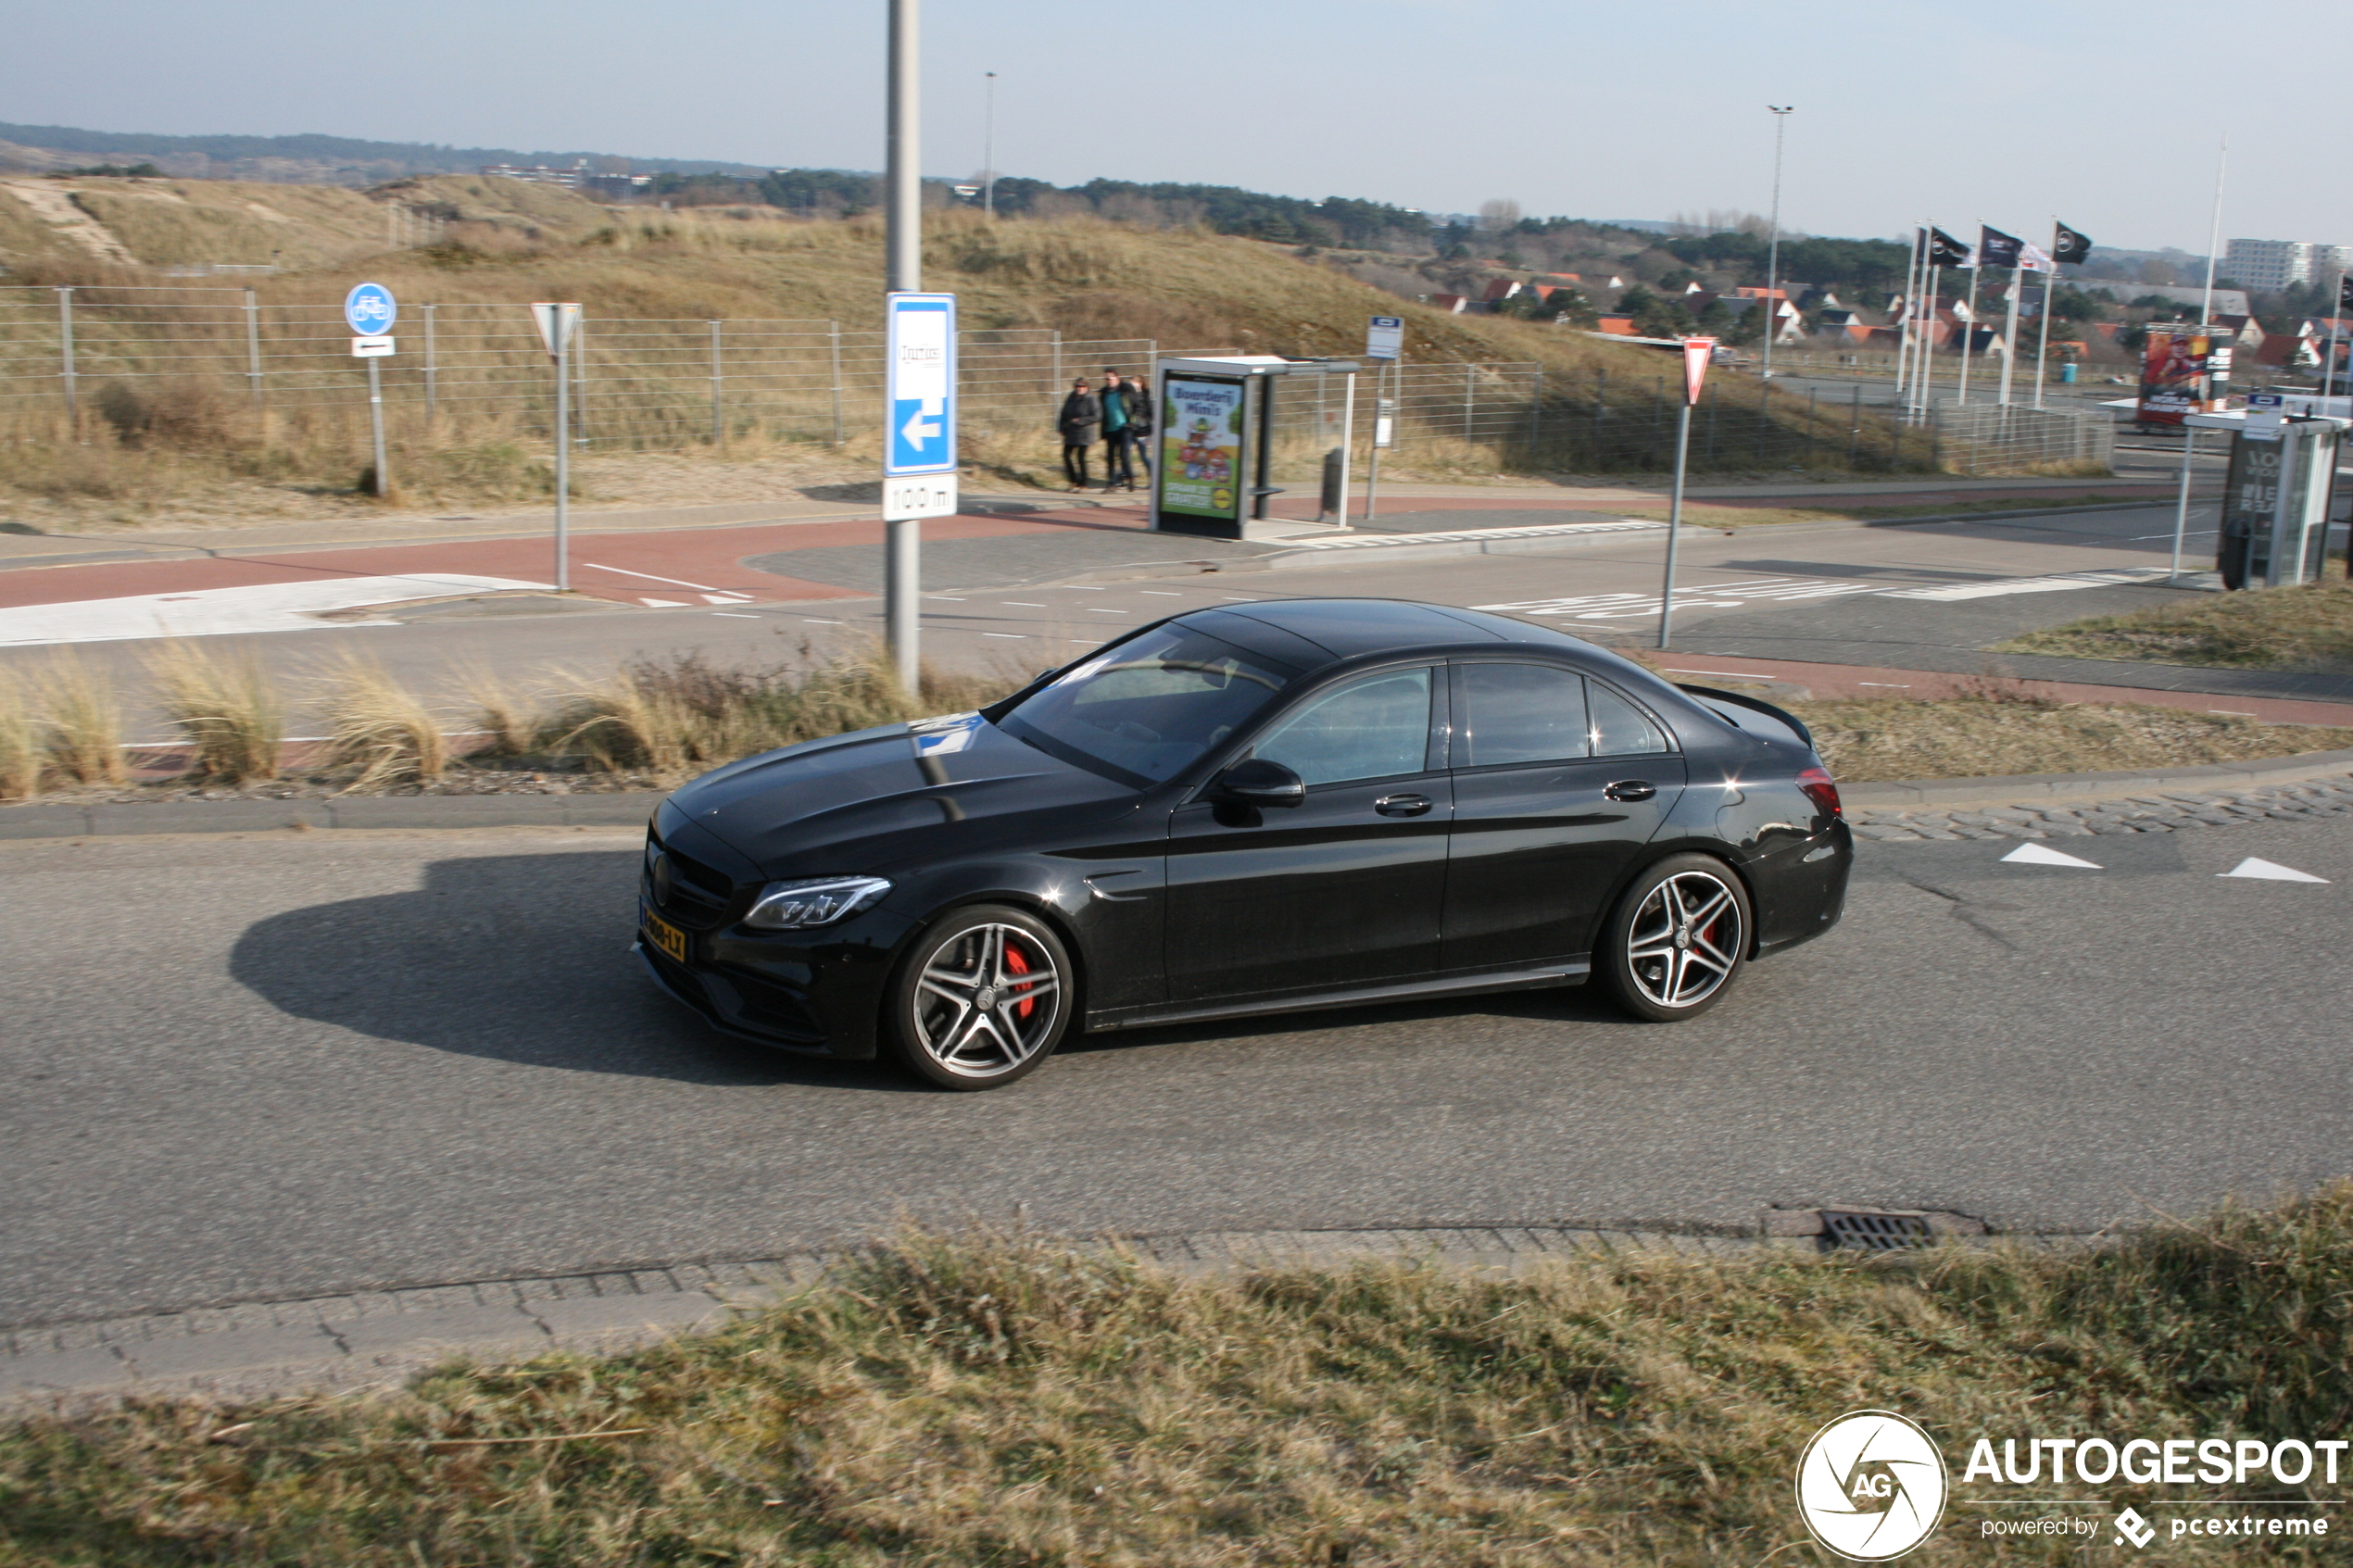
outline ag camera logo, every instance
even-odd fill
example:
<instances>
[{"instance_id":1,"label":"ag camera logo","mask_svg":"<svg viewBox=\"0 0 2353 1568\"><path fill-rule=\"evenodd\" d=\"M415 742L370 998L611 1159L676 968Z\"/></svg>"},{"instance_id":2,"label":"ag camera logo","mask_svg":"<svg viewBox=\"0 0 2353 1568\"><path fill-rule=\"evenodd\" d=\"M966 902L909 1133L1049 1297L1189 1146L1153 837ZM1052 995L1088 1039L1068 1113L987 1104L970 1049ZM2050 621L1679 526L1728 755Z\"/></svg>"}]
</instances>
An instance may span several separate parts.
<instances>
[{"instance_id":1,"label":"ag camera logo","mask_svg":"<svg viewBox=\"0 0 2353 1568\"><path fill-rule=\"evenodd\" d=\"M1876 1562L1899 1557L1919 1544L1936 1527L1947 1498L1948 1477L1940 1451L1924 1429L1909 1419L1891 1411L1865 1410L1845 1414L1822 1427L1810 1441L1799 1462L1795 1492L1801 1514L1813 1538L1831 1552L1855 1562Z\"/></svg>"}]
</instances>

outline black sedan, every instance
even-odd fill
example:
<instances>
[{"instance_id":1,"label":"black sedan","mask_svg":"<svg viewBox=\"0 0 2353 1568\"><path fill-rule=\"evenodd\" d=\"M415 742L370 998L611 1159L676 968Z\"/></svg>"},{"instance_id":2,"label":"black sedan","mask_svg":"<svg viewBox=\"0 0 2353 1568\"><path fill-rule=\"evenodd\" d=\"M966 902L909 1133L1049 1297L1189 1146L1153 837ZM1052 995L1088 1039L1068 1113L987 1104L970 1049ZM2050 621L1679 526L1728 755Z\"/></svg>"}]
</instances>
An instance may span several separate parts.
<instances>
[{"instance_id":1,"label":"black sedan","mask_svg":"<svg viewBox=\"0 0 2353 1568\"><path fill-rule=\"evenodd\" d=\"M1598 981L1625 1010L1648 1021L1689 1018L1720 1002L1749 959L1818 936L1840 918L1853 852L1835 787L1798 720L1754 698L1674 685L1604 650L1559 632L1476 611L1379 599L1252 602L1183 614L1138 630L981 711L858 732L742 759L684 786L658 808L646 849L638 951L661 985L720 1028L782 1047L861 1059L881 1054L946 1088L990 1088L1038 1068L1069 1032Z\"/></svg>"}]
</instances>

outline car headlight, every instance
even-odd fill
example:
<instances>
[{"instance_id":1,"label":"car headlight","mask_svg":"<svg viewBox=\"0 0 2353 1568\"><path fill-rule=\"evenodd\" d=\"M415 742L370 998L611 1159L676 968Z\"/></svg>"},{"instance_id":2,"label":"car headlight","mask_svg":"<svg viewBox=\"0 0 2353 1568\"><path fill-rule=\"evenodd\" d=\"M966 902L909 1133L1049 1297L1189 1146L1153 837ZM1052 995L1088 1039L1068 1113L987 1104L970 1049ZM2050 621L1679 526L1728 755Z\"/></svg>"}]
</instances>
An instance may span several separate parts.
<instances>
[{"instance_id":1,"label":"car headlight","mask_svg":"<svg viewBox=\"0 0 2353 1568\"><path fill-rule=\"evenodd\" d=\"M870 877L839 877L772 883L765 887L741 923L759 929L800 929L825 925L873 906L891 889L889 880Z\"/></svg>"}]
</instances>

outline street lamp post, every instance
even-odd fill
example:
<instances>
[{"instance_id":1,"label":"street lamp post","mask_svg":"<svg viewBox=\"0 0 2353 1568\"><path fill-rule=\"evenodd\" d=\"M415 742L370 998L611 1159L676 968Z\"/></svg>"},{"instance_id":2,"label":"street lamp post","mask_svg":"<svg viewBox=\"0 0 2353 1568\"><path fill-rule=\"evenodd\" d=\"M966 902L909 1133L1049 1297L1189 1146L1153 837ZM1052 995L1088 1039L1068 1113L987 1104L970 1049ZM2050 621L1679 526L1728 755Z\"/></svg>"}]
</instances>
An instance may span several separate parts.
<instances>
[{"instance_id":1,"label":"street lamp post","mask_svg":"<svg viewBox=\"0 0 2353 1568\"><path fill-rule=\"evenodd\" d=\"M1787 115L1793 110L1793 106L1768 106L1768 109L1776 116L1776 135L1773 186L1768 248L1768 274L1766 296L1763 302L1767 322L1761 366L1761 379L1769 380L1772 374L1771 362L1773 344L1779 329L1777 295L1778 280L1779 213L1780 202L1783 135Z\"/></svg>"},{"instance_id":2,"label":"street lamp post","mask_svg":"<svg viewBox=\"0 0 2353 1568\"><path fill-rule=\"evenodd\" d=\"M984 154L984 213L993 220L993 190L995 176L993 151L994 88L997 73L990 71L986 73L986 100Z\"/></svg>"},{"instance_id":3,"label":"street lamp post","mask_svg":"<svg viewBox=\"0 0 2353 1568\"><path fill-rule=\"evenodd\" d=\"M887 160L885 194L887 292L910 293L921 291L922 233L920 183L918 44L919 0L889 0ZM895 671L910 694L916 689L920 672L919 636L920 523L912 520L885 521L885 619L887 642Z\"/></svg>"}]
</instances>

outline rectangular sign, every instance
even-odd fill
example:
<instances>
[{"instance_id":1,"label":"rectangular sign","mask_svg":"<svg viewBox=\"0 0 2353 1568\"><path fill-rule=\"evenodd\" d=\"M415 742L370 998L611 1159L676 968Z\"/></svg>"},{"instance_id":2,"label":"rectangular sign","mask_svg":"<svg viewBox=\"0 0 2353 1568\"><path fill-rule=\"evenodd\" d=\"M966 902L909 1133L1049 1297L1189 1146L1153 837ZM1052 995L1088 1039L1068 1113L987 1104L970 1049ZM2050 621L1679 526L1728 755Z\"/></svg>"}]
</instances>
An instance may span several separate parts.
<instances>
[{"instance_id":1,"label":"rectangular sign","mask_svg":"<svg viewBox=\"0 0 2353 1568\"><path fill-rule=\"evenodd\" d=\"M959 476L952 474L906 477L887 477L883 483L883 519L891 521L953 515L959 508Z\"/></svg>"},{"instance_id":2,"label":"rectangular sign","mask_svg":"<svg viewBox=\"0 0 2353 1568\"><path fill-rule=\"evenodd\" d=\"M2278 393L2257 392L2248 395L2246 421L2243 433L2246 439L2259 441L2278 441L2284 420L2284 397Z\"/></svg>"},{"instance_id":3,"label":"rectangular sign","mask_svg":"<svg viewBox=\"0 0 2353 1568\"><path fill-rule=\"evenodd\" d=\"M2208 334L2152 331L2147 333L2136 418L2143 423L2180 425L2189 414L2205 411L2212 344Z\"/></svg>"},{"instance_id":4,"label":"rectangular sign","mask_svg":"<svg viewBox=\"0 0 2353 1568\"><path fill-rule=\"evenodd\" d=\"M395 339L390 336L355 336L351 341L351 353L353 357L361 358L389 357L395 353Z\"/></svg>"},{"instance_id":5,"label":"rectangular sign","mask_svg":"<svg viewBox=\"0 0 2353 1568\"><path fill-rule=\"evenodd\" d=\"M1370 319L1366 337L1365 358L1379 360L1394 360L1401 358L1403 341L1403 325L1402 318L1377 316Z\"/></svg>"},{"instance_id":6,"label":"rectangular sign","mask_svg":"<svg viewBox=\"0 0 2353 1568\"><path fill-rule=\"evenodd\" d=\"M1156 470L1161 512L1235 522L1241 519L1245 443L1245 382L1236 378L1170 374L1165 378L1160 420L1161 458Z\"/></svg>"},{"instance_id":7,"label":"rectangular sign","mask_svg":"<svg viewBox=\"0 0 2353 1568\"><path fill-rule=\"evenodd\" d=\"M887 295L887 420L885 474L891 477L952 472L957 466L955 298L954 295L899 293Z\"/></svg>"}]
</instances>

